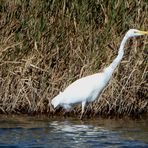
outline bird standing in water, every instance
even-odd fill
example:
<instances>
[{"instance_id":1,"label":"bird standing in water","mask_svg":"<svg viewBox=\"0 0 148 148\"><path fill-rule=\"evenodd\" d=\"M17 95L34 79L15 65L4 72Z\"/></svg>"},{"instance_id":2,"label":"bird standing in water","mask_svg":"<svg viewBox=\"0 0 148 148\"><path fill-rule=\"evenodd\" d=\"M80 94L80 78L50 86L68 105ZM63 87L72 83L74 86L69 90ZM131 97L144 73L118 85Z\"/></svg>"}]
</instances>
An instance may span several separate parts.
<instances>
[{"instance_id":1,"label":"bird standing in water","mask_svg":"<svg viewBox=\"0 0 148 148\"><path fill-rule=\"evenodd\" d=\"M124 53L124 47L128 39L132 37L135 37L148 34L148 32L134 29L130 29L125 35L120 45L117 57L113 60L113 62L100 73L97 73L89 76L83 77L75 81L67 87L64 91L59 93L57 96L52 99L51 103L55 109L56 108L59 106L60 106L64 107L68 112L71 108L71 105L79 103L82 103L82 110L80 118L82 119L83 115L84 115L85 107L86 103L92 102L100 95L103 90L107 85L112 75L116 68L119 64L123 57Z\"/></svg>"}]
</instances>

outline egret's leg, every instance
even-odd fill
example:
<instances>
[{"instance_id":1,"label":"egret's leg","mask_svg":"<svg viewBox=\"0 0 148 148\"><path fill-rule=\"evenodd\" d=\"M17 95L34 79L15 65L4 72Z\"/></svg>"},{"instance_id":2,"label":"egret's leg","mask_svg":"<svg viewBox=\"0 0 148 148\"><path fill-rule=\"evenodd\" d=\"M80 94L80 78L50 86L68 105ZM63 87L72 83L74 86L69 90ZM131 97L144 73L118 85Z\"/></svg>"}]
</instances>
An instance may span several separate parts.
<instances>
[{"instance_id":1,"label":"egret's leg","mask_svg":"<svg viewBox=\"0 0 148 148\"><path fill-rule=\"evenodd\" d=\"M81 120L83 117L85 109L86 101L83 101L82 104L82 112L80 118Z\"/></svg>"}]
</instances>

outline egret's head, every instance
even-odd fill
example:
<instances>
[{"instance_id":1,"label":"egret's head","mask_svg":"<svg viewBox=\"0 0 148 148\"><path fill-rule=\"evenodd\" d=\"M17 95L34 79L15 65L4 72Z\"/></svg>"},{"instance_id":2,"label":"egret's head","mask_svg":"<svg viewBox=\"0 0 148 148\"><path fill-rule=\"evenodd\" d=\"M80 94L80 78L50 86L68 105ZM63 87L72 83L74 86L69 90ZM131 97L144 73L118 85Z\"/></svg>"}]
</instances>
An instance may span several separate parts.
<instances>
[{"instance_id":1,"label":"egret's head","mask_svg":"<svg viewBox=\"0 0 148 148\"><path fill-rule=\"evenodd\" d=\"M57 108L60 104L60 102L62 98L62 92L60 92L57 96L52 99L51 103L54 108Z\"/></svg>"},{"instance_id":2,"label":"egret's head","mask_svg":"<svg viewBox=\"0 0 148 148\"><path fill-rule=\"evenodd\" d=\"M142 31L135 29L130 29L126 34L127 37L134 37L138 36L145 35L147 34L148 36L148 31Z\"/></svg>"}]
</instances>

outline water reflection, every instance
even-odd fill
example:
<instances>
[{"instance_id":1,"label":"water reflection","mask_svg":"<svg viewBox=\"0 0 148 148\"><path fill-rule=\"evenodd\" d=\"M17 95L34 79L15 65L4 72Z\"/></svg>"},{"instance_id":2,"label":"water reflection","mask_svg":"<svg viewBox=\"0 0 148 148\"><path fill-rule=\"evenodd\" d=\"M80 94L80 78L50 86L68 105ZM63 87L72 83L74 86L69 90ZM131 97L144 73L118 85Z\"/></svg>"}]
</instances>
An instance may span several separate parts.
<instances>
[{"instance_id":1,"label":"water reflection","mask_svg":"<svg viewBox=\"0 0 148 148\"><path fill-rule=\"evenodd\" d=\"M70 143L71 146L78 147L89 147L108 146L118 145L119 141L118 133L114 131L110 131L102 127L96 127L92 125L88 124L74 124L70 122L62 122L59 124L60 123L56 121L51 123L50 126L53 127L53 133L58 133L59 136L64 135L64 137L62 137L62 141L68 145ZM53 137L57 139L57 134L56 137ZM61 139L61 137L58 138Z\"/></svg>"},{"instance_id":2,"label":"water reflection","mask_svg":"<svg viewBox=\"0 0 148 148\"><path fill-rule=\"evenodd\" d=\"M81 121L76 119L67 119L59 118L61 119L54 118L56 119L50 119L46 117L41 116L37 117L5 116L1 116L0 125L0 146L5 146L36 147L76 147L86 148L89 147L129 147L148 147L148 133L147 120L125 120L119 119L121 120L109 119L101 119Z\"/></svg>"}]
</instances>

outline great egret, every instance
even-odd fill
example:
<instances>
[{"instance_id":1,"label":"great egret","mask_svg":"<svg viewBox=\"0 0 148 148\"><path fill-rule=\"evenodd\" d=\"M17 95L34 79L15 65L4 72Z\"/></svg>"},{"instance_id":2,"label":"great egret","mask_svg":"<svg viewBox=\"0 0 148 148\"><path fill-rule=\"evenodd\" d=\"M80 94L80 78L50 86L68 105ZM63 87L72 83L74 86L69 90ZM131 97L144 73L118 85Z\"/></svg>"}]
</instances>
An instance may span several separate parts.
<instances>
[{"instance_id":1,"label":"great egret","mask_svg":"<svg viewBox=\"0 0 148 148\"><path fill-rule=\"evenodd\" d=\"M71 84L62 92L60 92L56 97L55 96L51 102L54 108L61 106L65 108L65 109L69 111L71 107L71 105L79 103L82 103L82 112L80 118L82 119L83 116L86 103L91 102L93 102L101 93L104 88L105 88L109 81L118 64L119 64L123 57L124 52L124 48L125 44L130 37L134 37L143 35L148 34L148 32L134 29L130 29L125 35L120 45L120 46L117 57L116 57L110 65L103 70L103 72L94 74L89 76L84 77L77 80Z\"/></svg>"}]
</instances>

